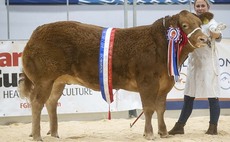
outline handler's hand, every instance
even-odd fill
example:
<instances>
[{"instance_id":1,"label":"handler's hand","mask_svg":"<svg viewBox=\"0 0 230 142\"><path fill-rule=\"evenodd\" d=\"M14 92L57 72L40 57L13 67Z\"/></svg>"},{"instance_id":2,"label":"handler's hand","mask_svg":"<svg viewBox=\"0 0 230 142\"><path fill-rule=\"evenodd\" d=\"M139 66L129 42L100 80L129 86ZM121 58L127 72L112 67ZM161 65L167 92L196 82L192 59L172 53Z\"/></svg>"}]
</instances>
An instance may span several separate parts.
<instances>
[{"instance_id":1,"label":"handler's hand","mask_svg":"<svg viewBox=\"0 0 230 142\"><path fill-rule=\"evenodd\" d=\"M212 39L216 39L220 38L221 34L220 32L215 32L211 30L210 31L210 35Z\"/></svg>"},{"instance_id":2,"label":"handler's hand","mask_svg":"<svg viewBox=\"0 0 230 142\"><path fill-rule=\"evenodd\" d=\"M212 25L209 29L211 38L214 39L221 39L221 35L222 37L221 32L222 30L226 29L226 25L222 23L220 23L216 26L218 27L212 27Z\"/></svg>"}]
</instances>

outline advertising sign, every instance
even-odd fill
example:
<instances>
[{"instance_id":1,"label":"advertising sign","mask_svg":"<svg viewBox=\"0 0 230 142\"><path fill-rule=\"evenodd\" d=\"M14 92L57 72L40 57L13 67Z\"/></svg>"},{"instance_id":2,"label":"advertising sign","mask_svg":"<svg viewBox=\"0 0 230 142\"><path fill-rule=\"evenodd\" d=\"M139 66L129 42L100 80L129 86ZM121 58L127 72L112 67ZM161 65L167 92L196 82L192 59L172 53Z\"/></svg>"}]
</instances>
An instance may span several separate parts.
<instances>
[{"instance_id":1,"label":"advertising sign","mask_svg":"<svg viewBox=\"0 0 230 142\"><path fill-rule=\"evenodd\" d=\"M29 101L20 97L20 95L17 90L19 76L22 71L22 67L21 60L22 52L27 42L28 41L1 41L0 46L0 117L9 116L16 116L31 115L31 107ZM62 95L57 105L59 114L74 113L106 112L108 111L109 107L107 102L103 100L101 93L85 87L77 85L66 85ZM220 70L221 98L230 98L230 40L224 39L216 46L218 46L220 58L219 57ZM110 107L112 112L115 111L120 111L136 109L141 109L142 107L139 94L138 93L122 90L113 90L114 96L114 101L112 102ZM167 99L172 102L167 102L167 109L177 109L178 99L182 102L183 98L183 93L186 81L187 61L182 65L180 76L180 82L175 84L173 88L168 94ZM46 109L43 109L43 114L47 114ZM228 100L228 104L230 104ZM226 107L230 107L229 105Z\"/></svg>"}]
</instances>

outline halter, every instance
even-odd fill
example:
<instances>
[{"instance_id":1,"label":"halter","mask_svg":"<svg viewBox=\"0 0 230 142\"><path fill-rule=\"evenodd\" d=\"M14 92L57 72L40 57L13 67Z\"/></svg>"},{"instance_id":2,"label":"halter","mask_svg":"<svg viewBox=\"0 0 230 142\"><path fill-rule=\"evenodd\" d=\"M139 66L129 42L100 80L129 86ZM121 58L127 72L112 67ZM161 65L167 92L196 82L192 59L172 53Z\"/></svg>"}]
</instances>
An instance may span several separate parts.
<instances>
[{"instance_id":1,"label":"halter","mask_svg":"<svg viewBox=\"0 0 230 142\"><path fill-rule=\"evenodd\" d=\"M192 35L193 34L198 30L202 30L201 29L200 27L196 28L192 31L192 32L187 35L188 41L188 42L190 45L190 47L191 45L193 49L194 48L195 50L196 47L191 43L189 39Z\"/></svg>"}]
</instances>

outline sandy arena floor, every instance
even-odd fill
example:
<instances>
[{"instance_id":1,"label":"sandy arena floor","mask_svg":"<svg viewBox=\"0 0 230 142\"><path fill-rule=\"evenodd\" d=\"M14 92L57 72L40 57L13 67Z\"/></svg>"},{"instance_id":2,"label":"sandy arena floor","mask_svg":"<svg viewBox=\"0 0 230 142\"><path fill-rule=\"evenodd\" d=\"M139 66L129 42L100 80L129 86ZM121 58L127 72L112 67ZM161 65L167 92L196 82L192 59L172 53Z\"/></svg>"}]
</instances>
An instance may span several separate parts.
<instances>
[{"instance_id":1,"label":"sandy arena floor","mask_svg":"<svg viewBox=\"0 0 230 142\"><path fill-rule=\"evenodd\" d=\"M142 135L144 128L144 120L140 118L132 128L130 128L130 123L134 122L136 118L128 119L121 118L123 119L115 119L109 120L105 119L92 121L67 121L59 122L59 139L46 135L49 129L49 122L41 122L41 134L43 138L44 142L107 142L146 142ZM199 117L191 117L185 127L185 135L177 135L166 138L160 138L157 132L157 122L155 118L153 120L152 124L153 124L155 140L153 141L168 142L230 142L230 116L221 115L218 129L219 135L213 136L204 134L208 127L209 116ZM33 140L29 136L31 130L31 123L13 123L9 125L0 125L0 142L29 142ZM172 128L177 119L175 118L165 118L166 125L168 130Z\"/></svg>"}]
</instances>

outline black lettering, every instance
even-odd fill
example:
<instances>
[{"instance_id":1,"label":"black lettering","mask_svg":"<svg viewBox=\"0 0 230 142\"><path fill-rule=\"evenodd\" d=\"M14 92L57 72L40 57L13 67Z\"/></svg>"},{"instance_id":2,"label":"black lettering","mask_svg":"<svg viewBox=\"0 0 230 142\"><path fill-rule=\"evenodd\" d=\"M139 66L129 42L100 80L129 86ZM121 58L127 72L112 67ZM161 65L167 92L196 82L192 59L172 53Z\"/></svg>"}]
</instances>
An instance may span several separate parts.
<instances>
[{"instance_id":1,"label":"black lettering","mask_svg":"<svg viewBox=\"0 0 230 142\"><path fill-rule=\"evenodd\" d=\"M224 59L223 58L219 58L219 63L220 67L223 67L224 65Z\"/></svg>"},{"instance_id":2,"label":"black lettering","mask_svg":"<svg viewBox=\"0 0 230 142\"><path fill-rule=\"evenodd\" d=\"M71 91L67 88L65 88L63 92L63 96L71 96Z\"/></svg>"},{"instance_id":3,"label":"black lettering","mask_svg":"<svg viewBox=\"0 0 230 142\"><path fill-rule=\"evenodd\" d=\"M8 97L9 95L7 91L3 91L3 98L10 98Z\"/></svg>"},{"instance_id":4,"label":"black lettering","mask_svg":"<svg viewBox=\"0 0 230 142\"><path fill-rule=\"evenodd\" d=\"M61 95L66 96L73 96L82 95L80 96L85 95L92 95L92 90L88 88L66 88L63 90L63 94Z\"/></svg>"},{"instance_id":5,"label":"black lettering","mask_svg":"<svg viewBox=\"0 0 230 142\"><path fill-rule=\"evenodd\" d=\"M84 90L82 88L78 88L78 94L80 95L84 95Z\"/></svg>"},{"instance_id":6,"label":"black lettering","mask_svg":"<svg viewBox=\"0 0 230 142\"><path fill-rule=\"evenodd\" d=\"M10 74L8 73L3 73L3 75L1 70L0 69L0 74L1 76L2 73L2 77L0 76L0 83L0 87L17 87L18 77L18 73L12 73L10 78Z\"/></svg>"},{"instance_id":7,"label":"black lettering","mask_svg":"<svg viewBox=\"0 0 230 142\"><path fill-rule=\"evenodd\" d=\"M219 58L219 63L220 67L225 67L229 66L230 62L230 60L228 58L224 59L223 58Z\"/></svg>"},{"instance_id":8,"label":"black lettering","mask_svg":"<svg viewBox=\"0 0 230 142\"><path fill-rule=\"evenodd\" d=\"M19 98L19 93L15 90L11 90L7 91L3 91L3 98L15 98L15 97Z\"/></svg>"},{"instance_id":9,"label":"black lettering","mask_svg":"<svg viewBox=\"0 0 230 142\"><path fill-rule=\"evenodd\" d=\"M77 94L77 92L73 89L75 88L70 88L71 92L72 97L73 96L76 96Z\"/></svg>"},{"instance_id":10,"label":"black lettering","mask_svg":"<svg viewBox=\"0 0 230 142\"><path fill-rule=\"evenodd\" d=\"M226 68L230 63L230 62L228 58L226 60Z\"/></svg>"}]
</instances>

